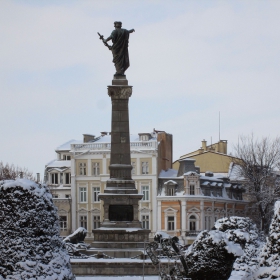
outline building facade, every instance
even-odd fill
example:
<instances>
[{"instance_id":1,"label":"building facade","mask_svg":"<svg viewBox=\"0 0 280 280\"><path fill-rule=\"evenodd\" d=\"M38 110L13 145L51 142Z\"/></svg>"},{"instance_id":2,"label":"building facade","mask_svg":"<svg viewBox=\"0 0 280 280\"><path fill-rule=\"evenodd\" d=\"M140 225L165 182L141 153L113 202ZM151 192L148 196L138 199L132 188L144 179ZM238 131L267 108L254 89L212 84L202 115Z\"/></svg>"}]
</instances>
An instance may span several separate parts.
<instances>
[{"instance_id":1,"label":"building facade","mask_svg":"<svg viewBox=\"0 0 280 280\"><path fill-rule=\"evenodd\" d=\"M89 241L93 239L92 229L98 228L104 216L103 203L98 197L99 193L103 193L106 183L109 178L110 155L111 137L109 133L103 133L98 137L85 134L83 141L78 141L72 140L68 142L56 149L57 159L46 165L45 180L51 187L55 203L58 207L61 223L66 229L61 231L61 236L72 231L81 226L88 230L87 240ZM172 135L162 131L155 130L151 133L140 133L137 135L130 135L132 176L139 193L143 194L143 198L139 203L139 211L138 215L139 219L142 223L143 228L150 229L152 235L157 231L156 217L156 203L158 176L160 171L170 169L172 164ZM66 202L71 200L71 210ZM70 173L70 185L68 178L68 173Z\"/></svg>"},{"instance_id":2,"label":"building facade","mask_svg":"<svg viewBox=\"0 0 280 280\"><path fill-rule=\"evenodd\" d=\"M180 164L179 171L173 169L166 171L162 171L159 176L157 200L157 215L158 227L169 234L179 236L185 244L191 244L195 239L198 233L203 230L209 230L213 227L216 220L223 217L236 216L246 216L248 202L243 199L244 187L239 183L230 181L228 177L220 176L216 176L211 172L207 172L203 175L199 174L198 169L195 165L195 159L181 159Z\"/></svg>"}]
</instances>

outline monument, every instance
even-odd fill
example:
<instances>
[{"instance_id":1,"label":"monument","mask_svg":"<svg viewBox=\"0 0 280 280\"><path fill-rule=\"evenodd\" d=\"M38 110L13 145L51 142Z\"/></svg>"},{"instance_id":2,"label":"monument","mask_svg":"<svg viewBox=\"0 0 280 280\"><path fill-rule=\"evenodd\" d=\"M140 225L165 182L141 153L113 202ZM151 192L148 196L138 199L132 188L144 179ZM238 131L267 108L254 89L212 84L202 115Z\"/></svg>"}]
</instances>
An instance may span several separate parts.
<instances>
[{"instance_id":1,"label":"monument","mask_svg":"<svg viewBox=\"0 0 280 280\"><path fill-rule=\"evenodd\" d=\"M99 197L104 203L104 218L100 228L92 230L94 234L94 241L91 245L96 248L112 248L117 249L140 248L144 249L144 241L147 241L150 230L142 229L142 225L138 218L138 202L142 199L143 195L138 193L134 181L131 176L132 164L131 166L129 121L129 110L128 106L129 100L132 94L132 86L128 85L125 72L129 66L128 43L130 33L134 32L134 29L128 30L122 28L122 23L118 21L114 23L115 29L107 39L98 33L105 46L106 46L112 51L116 72L113 77L112 84L108 86L108 94L111 98L112 106L111 137L111 149L110 164L109 168L110 172L110 178L106 183L106 187L104 193L100 193ZM119 250L114 250L114 257L132 257L132 250L130 256ZM112 47L107 43L111 39L113 43Z\"/></svg>"}]
</instances>

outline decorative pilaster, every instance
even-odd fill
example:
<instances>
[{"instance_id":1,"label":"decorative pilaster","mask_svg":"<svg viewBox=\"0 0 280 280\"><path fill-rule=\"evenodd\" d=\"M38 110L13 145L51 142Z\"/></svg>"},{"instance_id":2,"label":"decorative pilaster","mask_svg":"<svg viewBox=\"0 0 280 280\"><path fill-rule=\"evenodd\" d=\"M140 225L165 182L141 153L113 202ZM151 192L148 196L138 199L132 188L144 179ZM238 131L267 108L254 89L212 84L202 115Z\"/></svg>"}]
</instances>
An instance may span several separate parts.
<instances>
[{"instance_id":1,"label":"decorative pilaster","mask_svg":"<svg viewBox=\"0 0 280 280\"><path fill-rule=\"evenodd\" d=\"M186 228L186 208L187 204L186 200L182 200L181 203L181 208L182 214L181 212L182 222L182 231L181 235L184 236L185 236Z\"/></svg>"},{"instance_id":2,"label":"decorative pilaster","mask_svg":"<svg viewBox=\"0 0 280 280\"><path fill-rule=\"evenodd\" d=\"M200 202L200 210L201 216L200 214L201 218L201 230L204 230L205 228L205 219L204 206L204 202L202 199Z\"/></svg>"}]
</instances>

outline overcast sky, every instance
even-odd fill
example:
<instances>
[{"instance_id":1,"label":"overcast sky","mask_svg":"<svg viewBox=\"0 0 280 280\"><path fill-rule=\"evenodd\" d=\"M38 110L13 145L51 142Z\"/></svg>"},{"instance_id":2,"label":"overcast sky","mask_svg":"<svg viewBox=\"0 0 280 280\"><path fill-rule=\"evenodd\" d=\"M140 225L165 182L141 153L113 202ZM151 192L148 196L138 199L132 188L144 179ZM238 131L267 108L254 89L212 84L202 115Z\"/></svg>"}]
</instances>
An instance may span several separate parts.
<instances>
[{"instance_id":1,"label":"overcast sky","mask_svg":"<svg viewBox=\"0 0 280 280\"><path fill-rule=\"evenodd\" d=\"M83 132L99 136L101 131L110 131L111 119L111 101L107 94L107 87L111 82L115 70L110 52L98 38L97 31L108 37L113 29L113 21L122 21L125 29L134 28L136 32L130 35L129 51L131 67L126 71L129 84L133 86L133 93L130 99L130 133L151 132L153 128L173 134L174 161L181 155L199 148L203 139L213 143L219 140L219 111L221 116L220 138L229 141L229 152L238 140L238 135L247 135L253 133L258 137L279 135L280 115L279 111L280 35L280 1L259 0L236 1L186 0L182 1L122 0L117 1L25 0L20 1L0 0L0 125L1 133L0 160L26 167L35 173L43 173L45 164L55 158L55 148L71 139L82 139Z\"/></svg>"}]
</instances>

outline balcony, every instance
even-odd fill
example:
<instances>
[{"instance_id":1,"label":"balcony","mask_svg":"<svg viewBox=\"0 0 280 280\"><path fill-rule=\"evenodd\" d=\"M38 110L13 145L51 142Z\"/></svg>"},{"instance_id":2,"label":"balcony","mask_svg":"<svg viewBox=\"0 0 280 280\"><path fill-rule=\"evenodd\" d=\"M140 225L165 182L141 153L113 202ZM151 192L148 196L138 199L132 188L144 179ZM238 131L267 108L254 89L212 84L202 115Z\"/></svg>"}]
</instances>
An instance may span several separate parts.
<instances>
[{"instance_id":1,"label":"balcony","mask_svg":"<svg viewBox=\"0 0 280 280\"><path fill-rule=\"evenodd\" d=\"M196 231L192 230L190 231L186 231L185 236L194 237L195 237L202 231Z\"/></svg>"},{"instance_id":2,"label":"balcony","mask_svg":"<svg viewBox=\"0 0 280 280\"><path fill-rule=\"evenodd\" d=\"M85 143L83 144L72 144L71 147L71 151L74 152L78 152L94 150L111 150L111 143ZM130 142L131 151L132 150L150 149L149 150L157 149L157 141L138 141L136 142Z\"/></svg>"}]
</instances>

